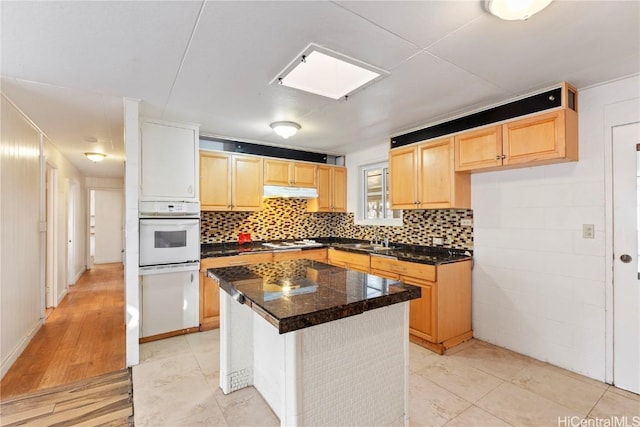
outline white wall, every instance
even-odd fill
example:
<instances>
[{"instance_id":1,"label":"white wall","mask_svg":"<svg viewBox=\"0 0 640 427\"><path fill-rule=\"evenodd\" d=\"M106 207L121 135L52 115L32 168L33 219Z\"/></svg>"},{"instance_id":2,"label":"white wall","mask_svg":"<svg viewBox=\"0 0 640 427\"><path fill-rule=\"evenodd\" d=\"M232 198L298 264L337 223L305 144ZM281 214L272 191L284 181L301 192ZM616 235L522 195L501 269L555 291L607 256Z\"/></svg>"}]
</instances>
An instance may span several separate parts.
<instances>
[{"instance_id":1,"label":"white wall","mask_svg":"<svg viewBox=\"0 0 640 427\"><path fill-rule=\"evenodd\" d=\"M2 95L1 100L0 205L0 348L1 364L0 377L4 375L26 346L41 324L41 271L39 267L41 260L39 223L40 219L40 132Z\"/></svg>"},{"instance_id":2,"label":"white wall","mask_svg":"<svg viewBox=\"0 0 640 427\"><path fill-rule=\"evenodd\" d=\"M73 260L71 276L79 276L84 269L84 258L86 231L84 211L86 207L86 198L81 186L84 180L78 171L22 112L2 93L1 159L0 224L1 229L0 258L0 349L1 363L0 374L3 376L22 352L41 325L44 314L44 290L45 238L44 228L40 228L46 219L44 194L45 190L44 161L58 169L58 186L55 190L58 196L58 239L54 246L57 252L58 290L57 299L62 301L67 289L67 218L69 181L73 182L79 187L76 210L75 235L77 245Z\"/></svg>"},{"instance_id":3,"label":"white wall","mask_svg":"<svg viewBox=\"0 0 640 427\"><path fill-rule=\"evenodd\" d=\"M606 257L611 257L606 248L607 235L605 168L605 106L638 97L640 92L639 78L636 76L579 91L579 138L580 160L576 162L504 171L472 174L472 206L474 213L473 326L475 337L600 380L605 381L606 361L605 317ZM582 224L595 224L595 239L582 239Z\"/></svg>"}]
</instances>

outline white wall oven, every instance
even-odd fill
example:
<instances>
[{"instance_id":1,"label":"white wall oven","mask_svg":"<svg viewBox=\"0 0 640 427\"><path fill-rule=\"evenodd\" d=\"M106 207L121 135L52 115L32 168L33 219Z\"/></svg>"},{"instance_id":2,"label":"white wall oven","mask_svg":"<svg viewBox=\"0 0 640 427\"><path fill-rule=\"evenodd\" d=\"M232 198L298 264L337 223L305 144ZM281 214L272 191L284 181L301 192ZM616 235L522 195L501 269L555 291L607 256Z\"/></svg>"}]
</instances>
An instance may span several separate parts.
<instances>
[{"instance_id":1,"label":"white wall oven","mask_svg":"<svg viewBox=\"0 0 640 427\"><path fill-rule=\"evenodd\" d=\"M153 266L191 263L199 260L200 254L200 222L199 218L140 218L140 232L140 266L153 270Z\"/></svg>"},{"instance_id":2,"label":"white wall oven","mask_svg":"<svg viewBox=\"0 0 640 427\"><path fill-rule=\"evenodd\" d=\"M140 205L139 239L141 320L140 325L140 335L143 341L162 338L190 331L199 327L199 279L200 237L200 217L199 202L164 202L142 201Z\"/></svg>"}]
</instances>

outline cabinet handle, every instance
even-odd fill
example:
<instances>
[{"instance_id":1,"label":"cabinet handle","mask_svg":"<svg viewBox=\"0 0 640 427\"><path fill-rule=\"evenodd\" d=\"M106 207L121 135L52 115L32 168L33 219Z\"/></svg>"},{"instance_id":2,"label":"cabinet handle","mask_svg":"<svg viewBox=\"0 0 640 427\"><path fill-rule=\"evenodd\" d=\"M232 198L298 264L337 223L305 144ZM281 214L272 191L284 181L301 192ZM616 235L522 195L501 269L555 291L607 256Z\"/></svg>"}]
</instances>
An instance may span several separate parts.
<instances>
[{"instance_id":1,"label":"cabinet handle","mask_svg":"<svg viewBox=\"0 0 640 427\"><path fill-rule=\"evenodd\" d=\"M496 155L495 160L500 160L500 155Z\"/></svg>"},{"instance_id":2,"label":"cabinet handle","mask_svg":"<svg viewBox=\"0 0 640 427\"><path fill-rule=\"evenodd\" d=\"M506 155L503 154L501 157L501 159L504 159L502 160L506 159Z\"/></svg>"},{"instance_id":3,"label":"cabinet handle","mask_svg":"<svg viewBox=\"0 0 640 427\"><path fill-rule=\"evenodd\" d=\"M188 193L191 194L193 193L193 187L190 185L188 188Z\"/></svg>"}]
</instances>

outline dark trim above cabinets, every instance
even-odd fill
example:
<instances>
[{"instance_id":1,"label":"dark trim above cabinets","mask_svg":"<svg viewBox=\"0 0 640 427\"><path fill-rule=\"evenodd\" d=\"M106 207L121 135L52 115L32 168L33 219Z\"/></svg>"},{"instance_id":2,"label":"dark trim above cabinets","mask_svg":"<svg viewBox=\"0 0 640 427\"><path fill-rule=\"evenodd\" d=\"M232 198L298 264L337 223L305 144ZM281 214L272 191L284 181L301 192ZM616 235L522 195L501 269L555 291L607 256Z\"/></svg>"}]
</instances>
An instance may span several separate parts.
<instances>
[{"instance_id":1,"label":"dark trim above cabinets","mask_svg":"<svg viewBox=\"0 0 640 427\"><path fill-rule=\"evenodd\" d=\"M575 92L568 90L567 100L562 100L563 86L554 89L482 111L404 134L392 137L389 144L391 149L434 138L455 133L485 125L502 121L562 106L576 111L575 98Z\"/></svg>"},{"instance_id":2,"label":"dark trim above cabinets","mask_svg":"<svg viewBox=\"0 0 640 427\"><path fill-rule=\"evenodd\" d=\"M336 164L337 157L322 153L311 152L286 148L256 144L211 137L208 137L200 135L200 143L201 149L208 143L216 144L215 149L221 151L245 154L249 154L283 159L304 161L327 164Z\"/></svg>"}]
</instances>

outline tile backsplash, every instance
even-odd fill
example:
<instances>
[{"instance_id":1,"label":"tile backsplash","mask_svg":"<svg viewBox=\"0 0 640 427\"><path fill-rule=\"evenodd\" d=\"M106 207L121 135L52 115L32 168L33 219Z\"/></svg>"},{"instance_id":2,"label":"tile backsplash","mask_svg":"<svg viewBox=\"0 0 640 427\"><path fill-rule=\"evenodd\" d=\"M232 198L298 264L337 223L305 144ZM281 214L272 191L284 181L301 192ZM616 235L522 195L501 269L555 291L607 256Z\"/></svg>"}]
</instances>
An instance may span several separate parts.
<instances>
[{"instance_id":1,"label":"tile backsplash","mask_svg":"<svg viewBox=\"0 0 640 427\"><path fill-rule=\"evenodd\" d=\"M391 242L433 246L433 237L444 238L444 247L473 250L473 228L459 226L462 219L473 220L473 211L464 209L410 210L403 211L403 223L402 227L355 225L353 213L306 213L306 200L298 199L265 199L263 210L256 212L202 212L201 229L201 243L235 242L239 233L250 232L254 241L297 239L312 237L337 237L370 240L376 234L387 236Z\"/></svg>"}]
</instances>

